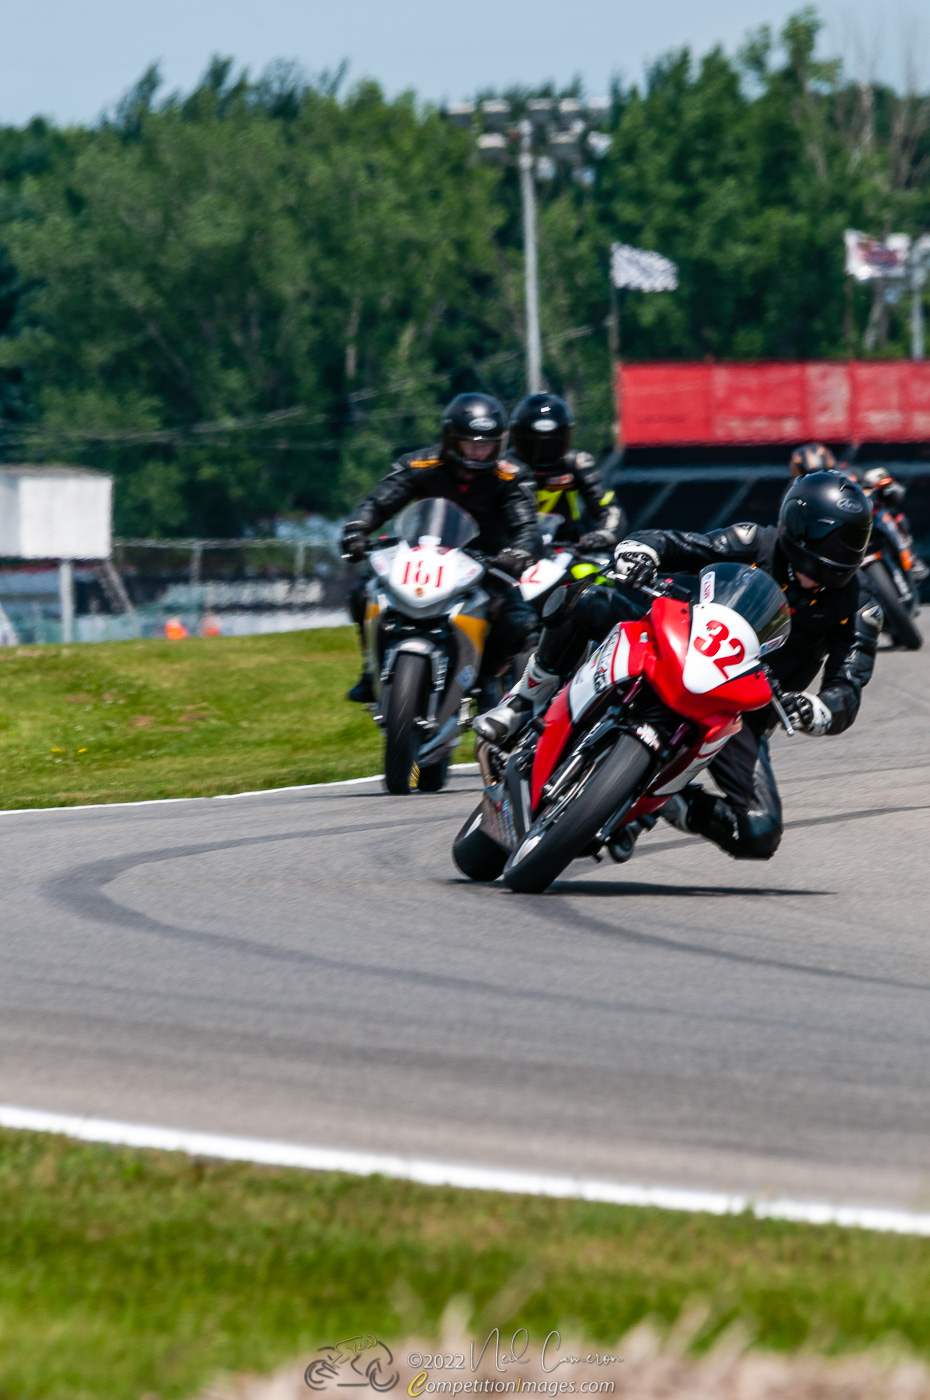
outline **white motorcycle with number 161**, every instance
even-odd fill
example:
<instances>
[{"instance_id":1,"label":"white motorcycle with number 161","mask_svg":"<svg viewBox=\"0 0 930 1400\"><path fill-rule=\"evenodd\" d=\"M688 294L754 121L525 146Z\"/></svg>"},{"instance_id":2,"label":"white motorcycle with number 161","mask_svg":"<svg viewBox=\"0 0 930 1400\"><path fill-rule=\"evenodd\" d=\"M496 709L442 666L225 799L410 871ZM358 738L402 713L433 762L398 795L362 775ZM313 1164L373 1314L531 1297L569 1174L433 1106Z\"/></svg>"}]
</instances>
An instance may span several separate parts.
<instances>
[{"instance_id":1,"label":"white motorcycle with number 161","mask_svg":"<svg viewBox=\"0 0 930 1400\"><path fill-rule=\"evenodd\" d=\"M375 687L374 720L385 731L385 784L389 792L400 796L414 790L438 792L446 780L450 755L471 720L471 700L479 675L488 628L488 592L480 586L488 565L465 550L479 532L475 520L460 507L441 498L412 503L397 519L395 539L373 542L369 560L374 574L366 591L365 630L368 665Z\"/></svg>"}]
</instances>

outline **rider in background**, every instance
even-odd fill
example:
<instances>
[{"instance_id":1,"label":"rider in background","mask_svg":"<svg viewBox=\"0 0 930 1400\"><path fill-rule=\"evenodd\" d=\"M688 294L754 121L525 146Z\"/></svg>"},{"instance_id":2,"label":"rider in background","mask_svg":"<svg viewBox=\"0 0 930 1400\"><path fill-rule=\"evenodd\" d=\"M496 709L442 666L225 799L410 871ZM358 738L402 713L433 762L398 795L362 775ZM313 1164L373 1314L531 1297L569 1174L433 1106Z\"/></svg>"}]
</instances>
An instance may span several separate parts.
<instances>
[{"instance_id":1,"label":"rider in background","mask_svg":"<svg viewBox=\"0 0 930 1400\"><path fill-rule=\"evenodd\" d=\"M795 480L783 499L777 527L742 523L707 533L644 530L617 545L614 571L620 587L573 585L555 592L545 605L541 640L520 681L498 706L476 719L473 726L482 739L507 747L531 719L542 712L582 658L589 641L602 641L616 624L644 615L643 601L629 591L655 583L659 570L697 574L705 565L728 560L757 567L772 576L784 591L793 618L789 638L769 660L769 669L785 692L782 702L800 730L811 735L840 734L852 724L858 712L863 688L871 678L883 614L857 573L868 548L872 509L860 487L847 477L828 470ZM768 706L743 717L743 726L709 766L720 797L693 783L671 799L662 813L680 829L706 837L735 858L768 859L777 851L783 833L781 804L769 754L769 739L777 718ZM819 691L809 689L823 667Z\"/></svg>"},{"instance_id":2,"label":"rider in background","mask_svg":"<svg viewBox=\"0 0 930 1400\"><path fill-rule=\"evenodd\" d=\"M562 398L550 393L538 393L526 397L517 405L510 422L509 448L531 471L535 480L537 509L540 514L561 515L563 522L555 537L555 541L576 544L582 553L597 553L612 550L622 536L627 524L613 489L604 490L594 459L589 453L572 449L574 417L569 406Z\"/></svg>"},{"instance_id":3,"label":"rider in background","mask_svg":"<svg viewBox=\"0 0 930 1400\"><path fill-rule=\"evenodd\" d=\"M531 474L523 464L502 454L507 427L506 411L497 400L480 392L456 395L443 412L439 443L399 456L386 476L357 506L342 531L342 557L358 564L367 557L368 536L413 500L444 498L470 513L480 530L474 544L495 568L516 580L542 553ZM481 680L489 680L499 674L514 656L530 646L539 624L534 611L523 599L519 589L487 573L481 583L490 596L488 615L491 627L485 648ZM364 704L373 701L372 678L366 669L346 698ZM360 579L349 599L350 613L362 632L365 580Z\"/></svg>"},{"instance_id":4,"label":"rider in background","mask_svg":"<svg viewBox=\"0 0 930 1400\"><path fill-rule=\"evenodd\" d=\"M792 479L824 470L837 470L848 476L860 485L875 507L883 507L890 511L905 542L903 549L908 552L904 564L914 585L922 584L930 572L922 558L912 553L913 537L908 519L902 508L907 488L892 476L884 465L855 467L851 460L842 459L838 461L828 447L820 443L809 443L795 449L790 458L789 469Z\"/></svg>"},{"instance_id":5,"label":"rider in background","mask_svg":"<svg viewBox=\"0 0 930 1400\"><path fill-rule=\"evenodd\" d=\"M792 479L822 471L835 470L842 470L853 479L857 479L854 471L844 463L838 467L835 456L824 443L808 443L797 448L793 451L789 460L789 471Z\"/></svg>"}]
</instances>

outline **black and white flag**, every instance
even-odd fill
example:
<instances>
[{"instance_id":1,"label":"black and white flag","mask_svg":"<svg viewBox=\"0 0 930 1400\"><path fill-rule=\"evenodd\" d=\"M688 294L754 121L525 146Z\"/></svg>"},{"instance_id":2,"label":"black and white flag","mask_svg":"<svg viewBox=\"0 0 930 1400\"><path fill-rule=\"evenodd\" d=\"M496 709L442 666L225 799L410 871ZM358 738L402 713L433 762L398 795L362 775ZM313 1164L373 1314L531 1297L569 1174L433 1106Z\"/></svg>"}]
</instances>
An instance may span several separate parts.
<instances>
[{"instance_id":1,"label":"black and white flag","mask_svg":"<svg viewBox=\"0 0 930 1400\"><path fill-rule=\"evenodd\" d=\"M611 251L611 280L617 289L628 288L650 292L675 290L678 285L677 267L673 262L656 252L643 250L619 243L613 243Z\"/></svg>"}]
</instances>

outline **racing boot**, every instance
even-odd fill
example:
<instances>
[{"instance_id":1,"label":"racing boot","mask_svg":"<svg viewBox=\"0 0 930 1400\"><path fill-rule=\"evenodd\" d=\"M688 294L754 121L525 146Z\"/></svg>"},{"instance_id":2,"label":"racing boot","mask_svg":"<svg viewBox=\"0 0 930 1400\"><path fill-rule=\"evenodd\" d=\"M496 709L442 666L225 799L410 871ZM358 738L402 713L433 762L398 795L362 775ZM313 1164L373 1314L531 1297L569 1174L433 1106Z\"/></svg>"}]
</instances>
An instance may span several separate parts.
<instances>
[{"instance_id":1,"label":"racing boot","mask_svg":"<svg viewBox=\"0 0 930 1400\"><path fill-rule=\"evenodd\" d=\"M607 844L608 851L612 859L619 864L626 863L634 854L636 842L640 834L655 827L658 818L651 814L646 814L618 830L610 839Z\"/></svg>"},{"instance_id":2,"label":"racing boot","mask_svg":"<svg viewBox=\"0 0 930 1400\"><path fill-rule=\"evenodd\" d=\"M473 728L478 736L499 747L509 748L532 718L545 709L562 683L562 677L541 667L534 652L530 658L522 677L498 705L474 719Z\"/></svg>"},{"instance_id":3,"label":"racing boot","mask_svg":"<svg viewBox=\"0 0 930 1400\"><path fill-rule=\"evenodd\" d=\"M362 672L361 676L352 688L346 692L345 698L353 703L366 704L373 703L375 699L371 674L367 670Z\"/></svg>"},{"instance_id":4,"label":"racing boot","mask_svg":"<svg viewBox=\"0 0 930 1400\"><path fill-rule=\"evenodd\" d=\"M737 818L725 801L707 792L698 784L689 784L680 792L671 797L661 811L661 816L671 825L683 833L705 837L732 854L739 841Z\"/></svg>"}]
</instances>

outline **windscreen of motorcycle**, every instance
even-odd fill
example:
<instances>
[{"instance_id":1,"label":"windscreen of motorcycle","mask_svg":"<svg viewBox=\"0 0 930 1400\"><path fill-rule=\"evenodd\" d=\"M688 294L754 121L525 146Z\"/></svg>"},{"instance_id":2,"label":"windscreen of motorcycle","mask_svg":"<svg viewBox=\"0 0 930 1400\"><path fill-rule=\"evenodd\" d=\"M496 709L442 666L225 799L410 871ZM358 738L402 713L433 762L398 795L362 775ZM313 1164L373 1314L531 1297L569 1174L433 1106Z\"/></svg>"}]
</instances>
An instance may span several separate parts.
<instances>
[{"instance_id":1,"label":"windscreen of motorcycle","mask_svg":"<svg viewBox=\"0 0 930 1400\"><path fill-rule=\"evenodd\" d=\"M755 568L735 563L721 563L708 566L700 573L697 602L693 605L689 646L682 677L685 686L692 694L704 694L733 679L757 668L764 657L782 645L790 632L790 614L784 594L773 578Z\"/></svg>"},{"instance_id":2,"label":"windscreen of motorcycle","mask_svg":"<svg viewBox=\"0 0 930 1400\"><path fill-rule=\"evenodd\" d=\"M557 513L537 512L537 524L544 546L549 547L555 539L559 529L564 523L564 517Z\"/></svg>"},{"instance_id":3,"label":"windscreen of motorcycle","mask_svg":"<svg viewBox=\"0 0 930 1400\"><path fill-rule=\"evenodd\" d=\"M431 498L412 503L399 516L396 523L396 534L409 546L428 545L446 549L461 549L478 536L479 527L471 515L453 502L439 498Z\"/></svg>"}]
</instances>

